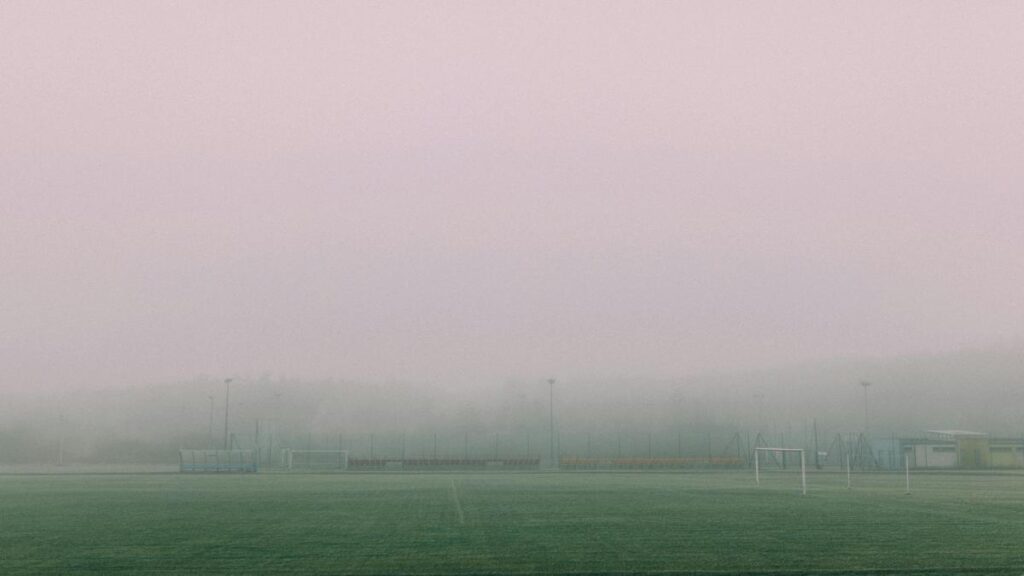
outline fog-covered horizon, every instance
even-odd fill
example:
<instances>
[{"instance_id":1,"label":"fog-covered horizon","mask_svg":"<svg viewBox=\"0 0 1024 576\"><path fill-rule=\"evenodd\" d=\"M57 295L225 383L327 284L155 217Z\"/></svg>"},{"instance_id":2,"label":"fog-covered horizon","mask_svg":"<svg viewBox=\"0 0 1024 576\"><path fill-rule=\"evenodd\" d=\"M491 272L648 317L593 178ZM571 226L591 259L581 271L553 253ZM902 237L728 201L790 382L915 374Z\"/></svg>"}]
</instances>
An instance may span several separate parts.
<instances>
[{"instance_id":1,"label":"fog-covered horizon","mask_svg":"<svg viewBox=\"0 0 1024 576\"><path fill-rule=\"evenodd\" d=\"M930 428L965 428L1010 435L1024 433L1024 395L1019 384L1024 365L1024 348L1003 347L927 356L833 361L761 369L664 378L637 376L555 378L555 401L560 413L573 415L559 425L568 429L593 428L611 424L650 428L661 418L675 427L721 427L755 431L816 421L848 432L868 430L908 434ZM484 416L521 403L519 418L541 421L549 408L548 379L512 377L467 388L430 382L329 377L316 378L266 373L257 375L234 374L231 378L231 401L237 419L232 429L244 429L255 421L284 420L307 431L393 432L428 427L508 427ZM225 378L198 374L192 378L146 385L68 390L60 394L41 391L13 396L2 414L9 427L27 423L37 425L58 417L95 424L120 422L122 432L145 437L149 430L173 423L174 431L195 431L206 426L212 399L219 430L225 397ZM869 382L870 423L865 423L862 382Z\"/></svg>"},{"instance_id":2,"label":"fog-covered horizon","mask_svg":"<svg viewBox=\"0 0 1024 576\"><path fill-rule=\"evenodd\" d=\"M1013 439L1024 435L1024 389L1019 385L1024 368L1024 347L1004 346L942 354L817 362L666 378L625 375L599 377L556 376L553 390L544 377L513 377L467 385L413 380L233 373L228 398L224 375L197 375L181 380L106 387L88 386L60 390L10 388L0 409L0 465L52 464L58 460L72 465L172 463L179 448L219 448L229 441L235 447L261 446L268 456L285 448L347 450L355 457L422 458L538 457L544 455L544 440L552 433L548 417L553 408L559 453L568 456L730 456L753 441L808 448L820 441L823 449L838 437L848 444L864 432L884 455L897 439L918 437L932 429L967 429ZM861 382L870 382L866 398Z\"/></svg>"}]
</instances>

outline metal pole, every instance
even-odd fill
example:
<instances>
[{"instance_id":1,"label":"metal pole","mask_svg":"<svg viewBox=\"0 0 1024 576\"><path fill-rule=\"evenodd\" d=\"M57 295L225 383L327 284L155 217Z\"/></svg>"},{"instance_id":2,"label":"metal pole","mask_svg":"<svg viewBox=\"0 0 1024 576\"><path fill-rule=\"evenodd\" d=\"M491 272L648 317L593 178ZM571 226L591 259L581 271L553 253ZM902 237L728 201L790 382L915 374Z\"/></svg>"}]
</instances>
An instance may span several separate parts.
<instances>
[{"instance_id":1,"label":"metal pole","mask_svg":"<svg viewBox=\"0 0 1024 576\"><path fill-rule=\"evenodd\" d=\"M746 456L745 458L744 465L749 465L749 459L751 447L750 431L746 431L746 440L744 448Z\"/></svg>"},{"instance_id":2,"label":"metal pole","mask_svg":"<svg viewBox=\"0 0 1024 576\"><path fill-rule=\"evenodd\" d=\"M905 464L906 486L906 494L910 494L911 491L910 486L910 479L909 456L905 455Z\"/></svg>"},{"instance_id":3,"label":"metal pole","mask_svg":"<svg viewBox=\"0 0 1024 576\"><path fill-rule=\"evenodd\" d=\"M780 453L781 457L782 468L783 470L787 469L787 460L784 452ZM780 446L784 448L786 447L785 440L785 434L780 432Z\"/></svg>"},{"instance_id":4,"label":"metal pole","mask_svg":"<svg viewBox=\"0 0 1024 576\"><path fill-rule=\"evenodd\" d=\"M814 456L815 465L816 469L820 470L821 468L819 453L820 453L818 441L818 433L816 423L816 419L813 419L813 426L814 448L815 451Z\"/></svg>"},{"instance_id":5,"label":"metal pole","mask_svg":"<svg viewBox=\"0 0 1024 576\"><path fill-rule=\"evenodd\" d=\"M208 448L212 449L213 445L213 438L214 416L214 397L211 393L208 397L210 401L209 424L208 435Z\"/></svg>"},{"instance_id":6,"label":"metal pole","mask_svg":"<svg viewBox=\"0 0 1024 576\"><path fill-rule=\"evenodd\" d=\"M553 386L555 382L555 378L549 378L547 381L549 385L549 453L551 465L557 467L555 455L554 422L553 393Z\"/></svg>"},{"instance_id":7,"label":"metal pole","mask_svg":"<svg viewBox=\"0 0 1024 576\"><path fill-rule=\"evenodd\" d=\"M64 424L65 420L63 414L59 414L59 422L60 426L59 433L58 466L63 466L64 462L64 445L65 437Z\"/></svg>"},{"instance_id":8,"label":"metal pole","mask_svg":"<svg viewBox=\"0 0 1024 576\"><path fill-rule=\"evenodd\" d=\"M896 443L894 431L891 435L890 454L891 454L890 461L890 469L895 468L896 463L898 462L896 450Z\"/></svg>"},{"instance_id":9,"label":"metal pole","mask_svg":"<svg viewBox=\"0 0 1024 576\"><path fill-rule=\"evenodd\" d=\"M872 384L869 382L863 381L860 383L863 388L864 392L864 429L865 435L867 434L869 421L868 418L868 397L867 393L868 387Z\"/></svg>"},{"instance_id":10,"label":"metal pole","mask_svg":"<svg viewBox=\"0 0 1024 576\"><path fill-rule=\"evenodd\" d=\"M224 434L224 448L225 450L229 449L229 439L228 435L229 423L229 402L230 384L233 379L231 378L224 379L225 387L225 411Z\"/></svg>"},{"instance_id":11,"label":"metal pole","mask_svg":"<svg viewBox=\"0 0 1024 576\"><path fill-rule=\"evenodd\" d=\"M847 483L847 489L851 489L852 485L851 484L851 477L850 456L848 452L846 455Z\"/></svg>"},{"instance_id":12,"label":"metal pole","mask_svg":"<svg viewBox=\"0 0 1024 576\"><path fill-rule=\"evenodd\" d=\"M807 492L806 473L806 469L805 450L800 450L801 460L802 484L802 495L806 496Z\"/></svg>"},{"instance_id":13,"label":"metal pole","mask_svg":"<svg viewBox=\"0 0 1024 576\"><path fill-rule=\"evenodd\" d=\"M759 473L759 452L755 447L754 453L755 475L755 479L757 486L760 486Z\"/></svg>"}]
</instances>

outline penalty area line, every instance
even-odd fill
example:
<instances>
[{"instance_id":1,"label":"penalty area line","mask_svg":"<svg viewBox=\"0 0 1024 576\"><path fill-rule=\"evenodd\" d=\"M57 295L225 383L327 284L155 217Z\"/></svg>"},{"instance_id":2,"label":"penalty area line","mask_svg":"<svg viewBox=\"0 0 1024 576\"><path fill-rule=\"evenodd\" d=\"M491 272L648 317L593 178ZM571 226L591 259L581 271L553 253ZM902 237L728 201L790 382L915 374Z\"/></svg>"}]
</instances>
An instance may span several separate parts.
<instances>
[{"instance_id":1,"label":"penalty area line","mask_svg":"<svg viewBox=\"0 0 1024 576\"><path fill-rule=\"evenodd\" d=\"M461 525L465 525L465 520L464 515L459 498L456 485L453 478L450 483L451 491L455 506L459 523Z\"/></svg>"}]
</instances>

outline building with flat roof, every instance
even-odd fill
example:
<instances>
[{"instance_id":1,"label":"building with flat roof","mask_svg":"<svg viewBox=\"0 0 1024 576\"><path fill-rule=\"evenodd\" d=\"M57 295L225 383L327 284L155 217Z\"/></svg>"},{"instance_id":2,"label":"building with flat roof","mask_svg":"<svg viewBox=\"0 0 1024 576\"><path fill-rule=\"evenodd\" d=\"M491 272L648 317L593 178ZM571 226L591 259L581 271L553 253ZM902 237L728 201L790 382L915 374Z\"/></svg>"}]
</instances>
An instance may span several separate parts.
<instances>
[{"instance_id":1,"label":"building with flat roof","mask_svg":"<svg viewBox=\"0 0 1024 576\"><path fill-rule=\"evenodd\" d=\"M924 437L900 439L901 452L909 459L909 466L916 468L961 469L1014 468L1024 467L1024 438L1004 438L992 437L986 433L963 430L927 430Z\"/></svg>"}]
</instances>

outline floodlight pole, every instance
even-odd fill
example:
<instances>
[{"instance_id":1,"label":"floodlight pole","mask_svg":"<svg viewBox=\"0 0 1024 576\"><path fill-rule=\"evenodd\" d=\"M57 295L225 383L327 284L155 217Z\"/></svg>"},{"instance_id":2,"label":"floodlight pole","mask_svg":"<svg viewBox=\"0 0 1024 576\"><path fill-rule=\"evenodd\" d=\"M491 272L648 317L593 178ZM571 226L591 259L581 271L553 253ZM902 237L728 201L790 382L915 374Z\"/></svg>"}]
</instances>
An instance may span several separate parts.
<instances>
[{"instance_id":1,"label":"floodlight pole","mask_svg":"<svg viewBox=\"0 0 1024 576\"><path fill-rule=\"evenodd\" d=\"M65 434L64 425L65 421L64 416L62 413L59 416L59 422L60 426L59 433L58 460L58 466L63 466L64 462L64 450Z\"/></svg>"},{"instance_id":2,"label":"floodlight pole","mask_svg":"<svg viewBox=\"0 0 1024 576\"><path fill-rule=\"evenodd\" d=\"M820 461L819 455L820 453L818 441L818 433L816 423L816 419L813 419L813 429L814 451L815 468L819 470L822 468Z\"/></svg>"},{"instance_id":3,"label":"floodlight pole","mask_svg":"<svg viewBox=\"0 0 1024 576\"><path fill-rule=\"evenodd\" d=\"M911 494L910 477L909 455L905 455L905 467L906 489L906 494Z\"/></svg>"},{"instance_id":4,"label":"floodlight pole","mask_svg":"<svg viewBox=\"0 0 1024 576\"><path fill-rule=\"evenodd\" d=\"M555 456L555 439L553 393L553 387L556 380L554 378L550 378L546 380L549 385L549 456L553 467L557 467L557 462Z\"/></svg>"},{"instance_id":5,"label":"floodlight pole","mask_svg":"<svg viewBox=\"0 0 1024 576\"><path fill-rule=\"evenodd\" d=\"M864 431L865 435L867 434L869 421L868 416L868 388L872 383L865 381L861 381L860 384L863 388L864 392Z\"/></svg>"},{"instance_id":6,"label":"floodlight pole","mask_svg":"<svg viewBox=\"0 0 1024 576\"><path fill-rule=\"evenodd\" d=\"M212 449L213 443L214 412L214 397L211 393L208 397L210 404L209 416L208 435L208 447Z\"/></svg>"},{"instance_id":7,"label":"floodlight pole","mask_svg":"<svg viewBox=\"0 0 1024 576\"><path fill-rule=\"evenodd\" d=\"M281 393L279 392L273 393L274 405L273 413L274 417L272 420L275 424L270 428L268 442L268 466L271 466L273 461L273 448L276 438L277 423L280 421L280 401ZM342 449L340 445L338 449Z\"/></svg>"},{"instance_id":8,"label":"floodlight pole","mask_svg":"<svg viewBox=\"0 0 1024 576\"><path fill-rule=\"evenodd\" d=\"M801 464L802 493L803 496L806 496L807 492L806 471L806 467L805 450L800 450Z\"/></svg>"},{"instance_id":9,"label":"floodlight pole","mask_svg":"<svg viewBox=\"0 0 1024 576\"><path fill-rule=\"evenodd\" d=\"M228 378L224 380L225 386L225 408L224 431L224 449L229 450L229 408L230 404L229 402L230 384L233 378Z\"/></svg>"}]
</instances>

